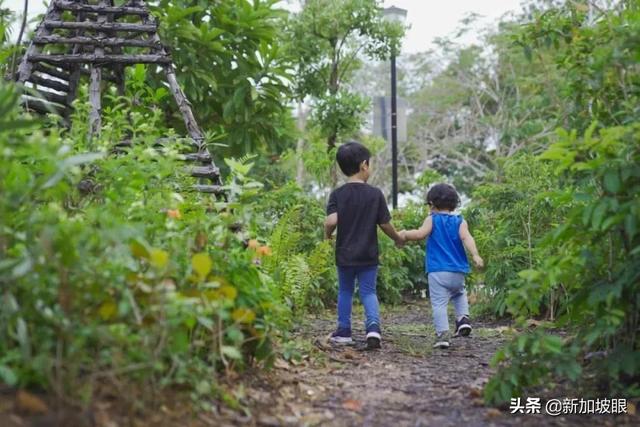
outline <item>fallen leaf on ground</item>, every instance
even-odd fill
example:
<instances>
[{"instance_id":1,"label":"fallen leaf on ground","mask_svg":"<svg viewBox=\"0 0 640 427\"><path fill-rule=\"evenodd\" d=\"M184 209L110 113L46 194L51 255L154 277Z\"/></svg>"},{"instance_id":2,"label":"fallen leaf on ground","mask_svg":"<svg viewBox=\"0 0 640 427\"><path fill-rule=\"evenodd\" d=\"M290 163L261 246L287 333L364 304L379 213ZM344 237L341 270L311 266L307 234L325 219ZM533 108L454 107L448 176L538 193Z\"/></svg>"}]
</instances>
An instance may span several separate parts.
<instances>
[{"instance_id":1,"label":"fallen leaf on ground","mask_svg":"<svg viewBox=\"0 0 640 427\"><path fill-rule=\"evenodd\" d=\"M475 387L471 387L470 390L469 395L472 397L481 397L482 395L482 390L479 388Z\"/></svg>"},{"instance_id":2,"label":"fallen leaf on ground","mask_svg":"<svg viewBox=\"0 0 640 427\"><path fill-rule=\"evenodd\" d=\"M636 415L636 406L634 403L630 402L627 406L627 414L632 415Z\"/></svg>"},{"instance_id":3,"label":"fallen leaf on ground","mask_svg":"<svg viewBox=\"0 0 640 427\"><path fill-rule=\"evenodd\" d=\"M362 402L357 400L352 399L348 399L344 401L343 402L342 407L347 410L358 412L362 410Z\"/></svg>"},{"instance_id":4,"label":"fallen leaf on ground","mask_svg":"<svg viewBox=\"0 0 640 427\"><path fill-rule=\"evenodd\" d=\"M289 370L290 368L290 364L286 361L282 359L278 358L274 363L274 367L278 368L279 369Z\"/></svg>"},{"instance_id":5,"label":"fallen leaf on ground","mask_svg":"<svg viewBox=\"0 0 640 427\"><path fill-rule=\"evenodd\" d=\"M44 401L38 397L26 391L21 390L17 392L16 400L16 404L18 411L30 413L35 414L43 414L49 411L48 407Z\"/></svg>"},{"instance_id":6,"label":"fallen leaf on ground","mask_svg":"<svg viewBox=\"0 0 640 427\"><path fill-rule=\"evenodd\" d=\"M471 402L473 406L477 406L479 407L484 406L484 400L481 398L473 398Z\"/></svg>"},{"instance_id":7,"label":"fallen leaf on ground","mask_svg":"<svg viewBox=\"0 0 640 427\"><path fill-rule=\"evenodd\" d=\"M502 415L502 412L499 410L495 408L490 408L486 411L485 416L488 418L493 418L498 417Z\"/></svg>"},{"instance_id":8,"label":"fallen leaf on ground","mask_svg":"<svg viewBox=\"0 0 640 427\"><path fill-rule=\"evenodd\" d=\"M342 354L345 359L354 359L358 357L358 355L354 350L350 349L346 349Z\"/></svg>"}]
</instances>

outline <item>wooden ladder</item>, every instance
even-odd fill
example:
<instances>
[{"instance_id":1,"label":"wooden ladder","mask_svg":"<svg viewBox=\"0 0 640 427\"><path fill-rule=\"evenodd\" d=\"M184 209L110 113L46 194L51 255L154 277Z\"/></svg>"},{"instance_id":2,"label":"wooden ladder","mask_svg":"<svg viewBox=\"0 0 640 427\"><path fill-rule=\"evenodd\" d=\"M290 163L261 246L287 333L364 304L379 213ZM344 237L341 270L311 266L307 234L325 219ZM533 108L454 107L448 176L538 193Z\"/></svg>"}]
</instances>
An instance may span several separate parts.
<instances>
[{"instance_id":1,"label":"wooden ladder","mask_svg":"<svg viewBox=\"0 0 640 427\"><path fill-rule=\"evenodd\" d=\"M219 170L215 165L206 144L204 136L195 119L190 104L178 83L171 57L162 43L157 32L157 23L143 0L130 0L121 5L116 5L114 0L51 0L42 22L38 25L33 38L22 59L16 77L17 82L33 87L22 95L22 103L27 110L43 114L53 112L59 114L68 122L72 109L72 102L76 98L78 85L82 76L89 76L89 100L91 105L89 129L92 136L100 133L102 108L101 95L103 82L114 84L119 95L124 95L125 66L138 64L155 64L164 70L167 83L180 111L190 138L193 142L194 150L185 156L186 160L196 164L187 171L199 181L192 189L200 192L216 194L223 193Z\"/></svg>"}]
</instances>

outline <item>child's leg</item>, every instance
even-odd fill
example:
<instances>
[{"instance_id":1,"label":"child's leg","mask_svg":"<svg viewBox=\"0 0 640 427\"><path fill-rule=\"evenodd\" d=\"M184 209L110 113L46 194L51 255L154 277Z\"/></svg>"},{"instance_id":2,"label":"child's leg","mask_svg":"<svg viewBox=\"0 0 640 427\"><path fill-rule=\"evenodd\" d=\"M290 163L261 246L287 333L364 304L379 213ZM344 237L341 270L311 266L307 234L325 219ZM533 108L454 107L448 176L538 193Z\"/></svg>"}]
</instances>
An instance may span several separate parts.
<instances>
[{"instance_id":1,"label":"child's leg","mask_svg":"<svg viewBox=\"0 0 640 427\"><path fill-rule=\"evenodd\" d=\"M434 325L437 334L449 331L449 326L447 314L447 307L449 299L449 290L444 286L443 281L442 273L438 272L433 272L428 274L428 279L429 291L432 308L432 313Z\"/></svg>"},{"instance_id":2,"label":"child's leg","mask_svg":"<svg viewBox=\"0 0 640 427\"><path fill-rule=\"evenodd\" d=\"M338 301L338 329L342 328L351 329L352 300L354 289L356 274L355 268L351 267L337 267L339 284Z\"/></svg>"},{"instance_id":3,"label":"child's leg","mask_svg":"<svg viewBox=\"0 0 640 427\"><path fill-rule=\"evenodd\" d=\"M464 277L463 275L461 285L457 290L453 290L451 294L451 299L453 303L455 309L456 315L456 319L459 320L464 316L469 316L469 306L467 297L464 285Z\"/></svg>"},{"instance_id":4,"label":"child's leg","mask_svg":"<svg viewBox=\"0 0 640 427\"><path fill-rule=\"evenodd\" d=\"M368 267L360 268L357 273L358 279L360 298L364 308L365 314L365 329L368 333L373 328L377 328L376 332L379 332L380 323L379 312L379 305L376 293L377 266Z\"/></svg>"}]
</instances>

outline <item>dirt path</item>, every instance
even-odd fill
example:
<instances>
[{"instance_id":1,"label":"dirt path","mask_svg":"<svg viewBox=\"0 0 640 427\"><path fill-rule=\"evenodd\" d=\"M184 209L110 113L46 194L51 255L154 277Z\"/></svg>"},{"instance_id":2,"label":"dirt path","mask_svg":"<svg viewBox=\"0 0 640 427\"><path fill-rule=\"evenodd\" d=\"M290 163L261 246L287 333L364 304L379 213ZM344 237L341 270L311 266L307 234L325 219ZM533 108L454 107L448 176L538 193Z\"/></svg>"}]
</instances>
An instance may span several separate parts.
<instances>
[{"instance_id":1,"label":"dirt path","mask_svg":"<svg viewBox=\"0 0 640 427\"><path fill-rule=\"evenodd\" d=\"M498 347L507 339L511 330L508 326L485 322L475 322L471 338L453 338L451 347L447 350L435 350L431 348L433 331L431 325L430 309L425 302L409 305L399 310L382 310L383 326L383 349L374 352L359 351L350 347L334 348L325 341L336 324L331 313L308 321L299 327L299 338L315 344L315 349L307 362L296 365L280 361L272 375L255 378L246 394L255 415L236 422L265 426L300 425L355 426L473 426L494 425L498 426L583 425L603 426L624 425L625 419L601 416L553 417L546 415L512 415L509 410L485 407L481 398L481 388L492 373L488 363ZM361 315L356 314L354 320L354 338L362 340L364 335Z\"/></svg>"},{"instance_id":2,"label":"dirt path","mask_svg":"<svg viewBox=\"0 0 640 427\"><path fill-rule=\"evenodd\" d=\"M382 308L383 348L377 351L359 351L351 347L332 347L327 340L335 325L335 313L328 312L316 317L310 316L296 328L294 347L303 348L302 357L298 362L278 359L274 369L246 373L240 377L229 376L223 385L229 397L225 403L213 402L213 410L202 411L193 407L188 398L168 395L164 402L155 402L155 408L127 414L108 402L98 401L87 411L78 414L70 410L26 418L12 412L14 398L0 395L0 427L153 427L320 426L412 427L425 426L515 426L524 427L557 426L626 426L639 425L637 416L616 417L599 415L563 417L544 415L512 415L508 408L492 408L484 406L480 391L492 373L489 363L494 353L514 332L508 325L476 320L471 338L453 338L449 350L435 350L431 348L433 336L430 308L425 300L418 303L405 304L400 308ZM363 340L364 335L361 308L354 315L354 338ZM540 395L541 399L571 397L557 392L548 396ZM238 410L228 409L236 402Z\"/></svg>"}]
</instances>

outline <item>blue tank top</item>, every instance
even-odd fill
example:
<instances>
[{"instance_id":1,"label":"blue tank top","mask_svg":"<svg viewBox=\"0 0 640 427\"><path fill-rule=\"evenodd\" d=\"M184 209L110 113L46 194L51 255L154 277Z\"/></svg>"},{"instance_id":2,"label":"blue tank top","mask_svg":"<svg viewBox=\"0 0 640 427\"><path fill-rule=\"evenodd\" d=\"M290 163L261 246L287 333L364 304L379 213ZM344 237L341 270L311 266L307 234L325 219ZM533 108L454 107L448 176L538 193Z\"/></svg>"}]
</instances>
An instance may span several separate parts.
<instances>
[{"instance_id":1,"label":"blue tank top","mask_svg":"<svg viewBox=\"0 0 640 427\"><path fill-rule=\"evenodd\" d=\"M437 213L431 213L433 227L430 235L427 239L426 245L425 268L426 272L439 272L443 271L469 273L470 269L466 254L461 240L459 236L459 229L463 219L460 215L453 215Z\"/></svg>"}]
</instances>

